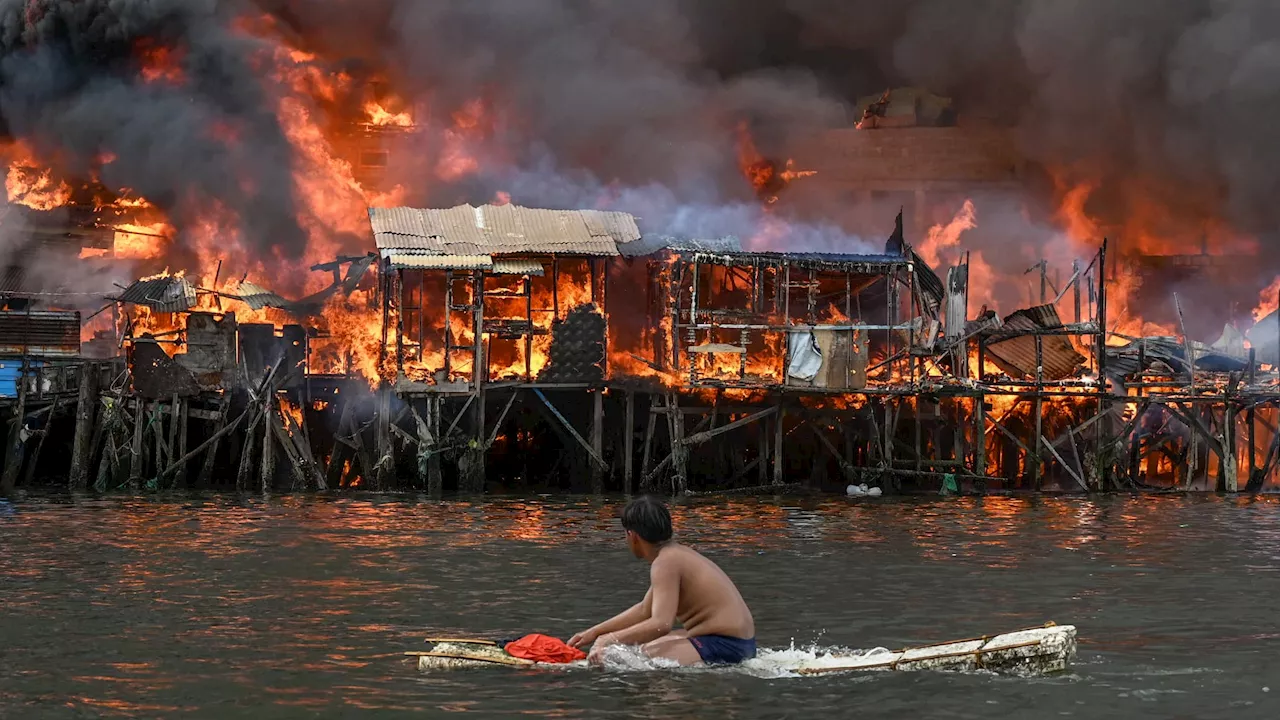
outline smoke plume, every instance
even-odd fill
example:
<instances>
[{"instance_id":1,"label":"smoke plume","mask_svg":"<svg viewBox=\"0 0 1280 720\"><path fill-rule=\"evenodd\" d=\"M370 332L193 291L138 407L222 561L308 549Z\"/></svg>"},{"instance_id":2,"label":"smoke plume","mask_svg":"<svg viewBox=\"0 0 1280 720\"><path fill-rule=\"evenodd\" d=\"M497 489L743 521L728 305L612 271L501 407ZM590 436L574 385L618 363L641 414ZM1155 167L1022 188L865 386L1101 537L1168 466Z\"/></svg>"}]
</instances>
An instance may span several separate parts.
<instances>
[{"instance_id":1,"label":"smoke plume","mask_svg":"<svg viewBox=\"0 0 1280 720\"><path fill-rule=\"evenodd\" d=\"M1273 231L1280 223L1280 144L1269 123L1280 111L1280 7L1267 0L972 0L907 0L650 0L641 4L566 0L244 0L240 2L115 0L0 0L0 113L11 134L29 138L72 170L86 170L106 151L117 159L102 169L106 183L129 186L175 213L179 223L215 203L239 215L247 237L294 255L305 240L289 176L291 152L273 110L273 87L260 62L270 43L242 30L265 14L290 43L316 54L332 71L388 77L393 88L430 108L426 121L445 128L458 108L481 97L493 116L482 153L504 169L453 182L405 183L415 204L483 202L498 190L512 191L520 204L601 204L600 195L646 203L646 217L664 230L758 221L744 206L755 202L736 165L733 127L750 121L763 149L786 147L787 137L850 123L853 99L893 86L914 83L955 98L963 121L979 119L1015 127L1021 153L1050 169L1058 183L1094 185L1093 212L1119 224L1135 212L1158 216L1173 235L1218 218L1273 253ZM139 49L149 42L180 49L185 83L173 86L138 78ZM843 242L819 233L823 250Z\"/></svg>"}]
</instances>

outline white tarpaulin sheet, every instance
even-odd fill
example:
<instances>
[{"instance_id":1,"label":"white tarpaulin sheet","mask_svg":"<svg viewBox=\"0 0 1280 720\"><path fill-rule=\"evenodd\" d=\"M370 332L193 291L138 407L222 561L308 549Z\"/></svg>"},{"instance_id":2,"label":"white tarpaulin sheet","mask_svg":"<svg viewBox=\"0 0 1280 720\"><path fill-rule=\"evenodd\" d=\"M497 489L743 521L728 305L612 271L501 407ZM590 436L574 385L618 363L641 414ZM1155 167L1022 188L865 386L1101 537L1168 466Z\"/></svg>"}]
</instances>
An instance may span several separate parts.
<instances>
[{"instance_id":1,"label":"white tarpaulin sheet","mask_svg":"<svg viewBox=\"0 0 1280 720\"><path fill-rule=\"evenodd\" d=\"M815 378L822 366L823 359L812 334L809 330L793 330L788 333L789 352L790 360L788 368L788 376L799 380L810 381Z\"/></svg>"}]
</instances>

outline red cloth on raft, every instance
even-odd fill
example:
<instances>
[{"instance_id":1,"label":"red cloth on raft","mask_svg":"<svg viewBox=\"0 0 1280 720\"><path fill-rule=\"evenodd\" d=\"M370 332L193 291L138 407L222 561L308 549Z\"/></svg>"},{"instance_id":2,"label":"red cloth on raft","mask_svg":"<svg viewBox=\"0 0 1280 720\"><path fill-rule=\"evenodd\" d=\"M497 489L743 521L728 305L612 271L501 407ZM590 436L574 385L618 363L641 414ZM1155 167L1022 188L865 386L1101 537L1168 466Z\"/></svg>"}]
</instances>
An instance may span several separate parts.
<instances>
[{"instance_id":1,"label":"red cloth on raft","mask_svg":"<svg viewBox=\"0 0 1280 720\"><path fill-rule=\"evenodd\" d=\"M572 647L556 638L540 634L530 634L505 645L504 650L509 654L515 657L542 663L565 664L587 658L586 653Z\"/></svg>"}]
</instances>

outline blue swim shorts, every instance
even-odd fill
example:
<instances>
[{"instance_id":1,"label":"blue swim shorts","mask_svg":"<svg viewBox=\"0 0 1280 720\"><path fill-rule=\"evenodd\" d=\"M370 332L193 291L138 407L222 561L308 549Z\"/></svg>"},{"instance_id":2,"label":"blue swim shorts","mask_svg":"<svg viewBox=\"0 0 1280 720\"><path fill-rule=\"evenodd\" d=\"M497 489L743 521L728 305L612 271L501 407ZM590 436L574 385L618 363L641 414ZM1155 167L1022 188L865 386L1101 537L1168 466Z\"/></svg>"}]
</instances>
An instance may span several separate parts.
<instances>
[{"instance_id":1,"label":"blue swim shorts","mask_svg":"<svg viewBox=\"0 0 1280 720\"><path fill-rule=\"evenodd\" d=\"M744 639L721 635L705 635L688 638L699 654L703 662L708 665L719 664L735 664L756 657L756 643L754 638Z\"/></svg>"}]
</instances>

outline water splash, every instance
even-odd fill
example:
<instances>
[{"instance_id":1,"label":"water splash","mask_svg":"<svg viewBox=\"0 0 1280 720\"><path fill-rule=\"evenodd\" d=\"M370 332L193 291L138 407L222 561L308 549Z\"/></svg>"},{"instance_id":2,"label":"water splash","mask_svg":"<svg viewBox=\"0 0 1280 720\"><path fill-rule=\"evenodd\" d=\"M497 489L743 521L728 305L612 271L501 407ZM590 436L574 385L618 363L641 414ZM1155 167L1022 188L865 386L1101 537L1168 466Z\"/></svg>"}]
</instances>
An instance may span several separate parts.
<instances>
[{"instance_id":1,"label":"water splash","mask_svg":"<svg viewBox=\"0 0 1280 720\"><path fill-rule=\"evenodd\" d=\"M892 652L886 648L880 647L864 650L858 650L835 646L825 647L816 645L798 646L793 643L790 647L778 649L760 648L756 657L736 665L680 667L675 661L662 658L650 658L643 653L638 646L626 646L614 645L606 648L603 654L605 670L620 672L644 672L658 670L671 670L684 673L710 672L743 674L754 677L770 679L802 677L798 672L801 667L813 668L841 666L848 663L851 659Z\"/></svg>"}]
</instances>

